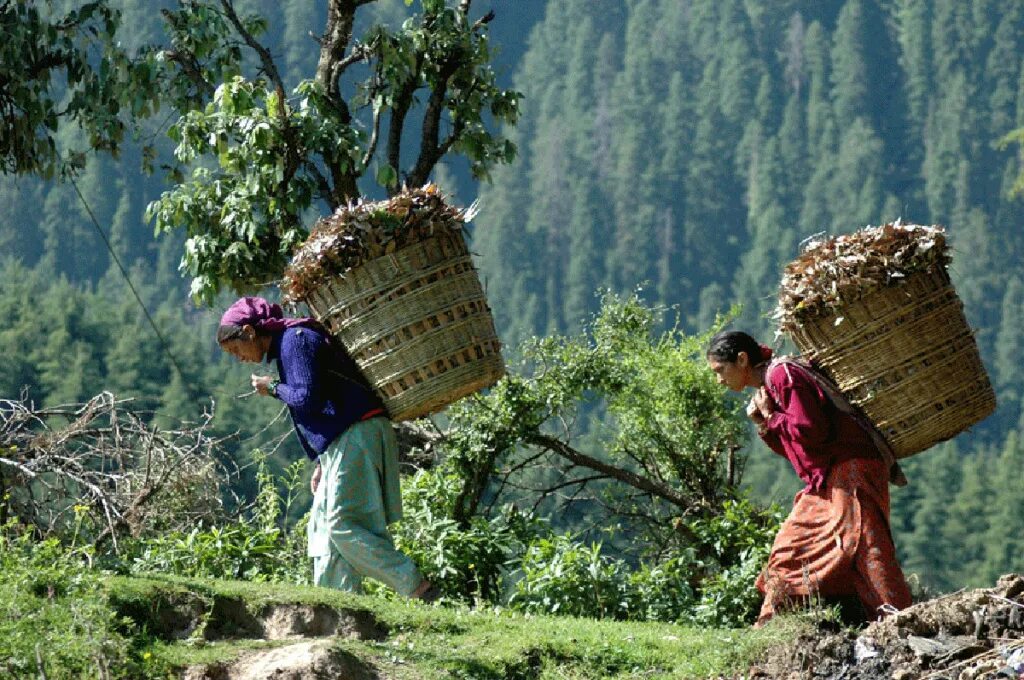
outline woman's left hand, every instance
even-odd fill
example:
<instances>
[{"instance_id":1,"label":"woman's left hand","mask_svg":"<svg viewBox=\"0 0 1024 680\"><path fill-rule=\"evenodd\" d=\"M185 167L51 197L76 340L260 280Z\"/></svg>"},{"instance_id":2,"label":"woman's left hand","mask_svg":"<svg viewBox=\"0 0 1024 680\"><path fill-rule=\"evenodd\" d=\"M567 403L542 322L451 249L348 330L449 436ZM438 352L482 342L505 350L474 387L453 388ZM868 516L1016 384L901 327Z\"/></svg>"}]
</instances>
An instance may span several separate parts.
<instances>
[{"instance_id":1,"label":"woman's left hand","mask_svg":"<svg viewBox=\"0 0 1024 680\"><path fill-rule=\"evenodd\" d=\"M270 386L273 381L272 377L253 374L251 374L251 385L261 396L270 396Z\"/></svg>"}]
</instances>

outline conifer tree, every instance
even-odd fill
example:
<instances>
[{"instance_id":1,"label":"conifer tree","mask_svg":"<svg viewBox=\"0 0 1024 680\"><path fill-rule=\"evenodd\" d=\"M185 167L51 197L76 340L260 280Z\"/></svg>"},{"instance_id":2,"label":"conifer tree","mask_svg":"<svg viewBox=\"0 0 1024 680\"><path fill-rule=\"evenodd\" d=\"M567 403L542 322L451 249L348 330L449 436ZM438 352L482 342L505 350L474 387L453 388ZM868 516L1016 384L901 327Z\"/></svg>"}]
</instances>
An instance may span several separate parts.
<instances>
[{"instance_id":1,"label":"conifer tree","mask_svg":"<svg viewBox=\"0 0 1024 680\"><path fill-rule=\"evenodd\" d=\"M649 42L658 20L654 0L642 0L632 4L623 47L623 66L615 82L614 89L618 94L618 105L614 113L616 133L613 142L614 167L613 176L614 233L610 239L605 268L614 290L628 290L651 277L651 266L656 257L658 227L655 223L655 206L660 198L657 193L658 167L651 155L651 146L661 144L658 134L661 121L656 118L660 73Z\"/></svg>"},{"instance_id":2,"label":"conifer tree","mask_svg":"<svg viewBox=\"0 0 1024 680\"><path fill-rule=\"evenodd\" d=\"M831 54L831 65L832 98L835 104L836 123L842 131L850 128L858 118L864 119L862 124L870 124L872 116L872 93L873 85L870 81L868 66L863 51L868 43L864 1L860 0L850 0L842 5L835 31Z\"/></svg>"},{"instance_id":3,"label":"conifer tree","mask_svg":"<svg viewBox=\"0 0 1024 680\"><path fill-rule=\"evenodd\" d=\"M683 71L674 69L668 81L667 96L661 107L661 122L658 136L661 141L661 157L657 169L657 185L656 194L659 206L655 219L658 235L657 268L656 283L658 299L670 304L680 300L692 299L699 288L698 281L691 280L684 266L682 249L683 229L687 207L687 192L682 169L687 165L692 135L692 106ZM686 68L688 64L679 63L679 69Z\"/></svg>"},{"instance_id":4,"label":"conifer tree","mask_svg":"<svg viewBox=\"0 0 1024 680\"><path fill-rule=\"evenodd\" d=\"M1024 447L1016 430L1011 430L1007 436L1002 452L992 467L992 500L987 511L990 518L989 528L984 537L983 562L979 571L980 580L985 583L993 583L1002 574L1013 571L1019 571L1020 560L1024 552L1024 497L1020 490L1020 480L1024 478Z\"/></svg>"},{"instance_id":5,"label":"conifer tree","mask_svg":"<svg viewBox=\"0 0 1024 680\"><path fill-rule=\"evenodd\" d=\"M1021 392L1019 385L1020 361L1024 353L1024 285L1018 276L1012 276L1006 284L1002 304L1002 314L995 340L994 382L1000 402L1004 408L1020 404Z\"/></svg>"},{"instance_id":6,"label":"conifer tree","mask_svg":"<svg viewBox=\"0 0 1024 680\"><path fill-rule=\"evenodd\" d=\"M900 61L905 77L909 116L920 126L927 117L933 79L931 60L931 42L923 38L930 35L930 22L933 3L929 0L897 0L894 10L897 38L900 48Z\"/></svg>"},{"instance_id":7,"label":"conifer tree","mask_svg":"<svg viewBox=\"0 0 1024 680\"><path fill-rule=\"evenodd\" d=\"M955 443L948 442L939 445L927 453L928 459L918 467L912 483L921 487L922 495L916 507L912 509L912 532L898 538L897 545L905 574L917 573L927 583L934 587L945 589L949 587L948 575L956 560L955 547L944 543L943 532L950 515L950 500L959 492L959 454Z\"/></svg>"},{"instance_id":8,"label":"conifer tree","mask_svg":"<svg viewBox=\"0 0 1024 680\"><path fill-rule=\"evenodd\" d=\"M793 229L786 229L787 217L778 199L783 167L777 139L773 138L756 145L747 191L749 204L747 218L748 236L745 240L746 251L742 257L733 288L735 299L743 303L743 312L737 323L738 327L751 329L757 336L764 337L769 335L767 315L776 303L775 295L782 265L797 254Z\"/></svg>"},{"instance_id":9,"label":"conifer tree","mask_svg":"<svg viewBox=\"0 0 1024 680\"><path fill-rule=\"evenodd\" d=\"M829 92L830 92L829 57L824 30L819 22L812 22L805 33L804 52L808 84L807 107L807 138L810 152L816 154L823 145L822 138L830 124L833 114ZM811 163L817 160L817 156L810 156Z\"/></svg>"},{"instance_id":10,"label":"conifer tree","mask_svg":"<svg viewBox=\"0 0 1024 680\"><path fill-rule=\"evenodd\" d=\"M981 569L984 557L986 538L992 519L993 490L992 486L993 456L986 451L981 450L960 458L961 486L959 491L950 501L950 514L942 536L944 544L957 547L956 559L952 561L945 581L955 587L983 587L991 583L982 576Z\"/></svg>"},{"instance_id":11,"label":"conifer tree","mask_svg":"<svg viewBox=\"0 0 1024 680\"><path fill-rule=\"evenodd\" d=\"M866 225L877 224L881 214L883 171L882 165L883 145L864 119L858 118L843 130L828 193L832 214L832 231L838 233L849 232Z\"/></svg>"}]
</instances>

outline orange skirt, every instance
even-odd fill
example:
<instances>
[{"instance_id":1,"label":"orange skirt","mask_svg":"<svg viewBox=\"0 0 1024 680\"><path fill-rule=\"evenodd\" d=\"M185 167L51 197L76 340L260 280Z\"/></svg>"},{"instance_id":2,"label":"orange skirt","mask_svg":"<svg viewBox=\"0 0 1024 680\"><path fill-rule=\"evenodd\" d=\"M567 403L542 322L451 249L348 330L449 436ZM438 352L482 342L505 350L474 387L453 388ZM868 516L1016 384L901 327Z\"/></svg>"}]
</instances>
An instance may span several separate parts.
<instances>
[{"instance_id":1,"label":"orange skirt","mask_svg":"<svg viewBox=\"0 0 1024 680\"><path fill-rule=\"evenodd\" d=\"M830 596L857 595L870 619L885 613L886 604L901 610L911 604L910 593L897 559L889 524L888 471L880 459L854 458L834 464L828 475L824 489L818 493L804 489L796 495L793 509L776 536L767 565L756 581L757 588L766 596L756 625L762 625L778 610L803 601L813 595Z\"/></svg>"}]
</instances>

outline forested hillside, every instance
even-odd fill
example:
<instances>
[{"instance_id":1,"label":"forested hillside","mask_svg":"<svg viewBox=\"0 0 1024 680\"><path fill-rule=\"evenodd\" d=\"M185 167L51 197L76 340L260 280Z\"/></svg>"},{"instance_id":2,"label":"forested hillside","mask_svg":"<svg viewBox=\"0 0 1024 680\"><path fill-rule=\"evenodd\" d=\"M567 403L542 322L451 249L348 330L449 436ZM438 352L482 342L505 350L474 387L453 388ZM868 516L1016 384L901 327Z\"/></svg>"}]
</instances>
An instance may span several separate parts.
<instances>
[{"instance_id":1,"label":"forested hillside","mask_svg":"<svg viewBox=\"0 0 1024 680\"><path fill-rule=\"evenodd\" d=\"M492 306L510 352L528 336L573 332L597 309L599 287L627 293L642 284L648 301L678 307L683 328L701 332L735 302L744 306L736 325L771 338L770 312L782 266L797 254L800 241L818 232L842 232L892 219L947 225L954 250L953 275L999 396L999 411L974 431L908 462L909 487L894 492L893 521L905 568L941 590L985 583L1024 564L1024 502L1018 488L1024 471L1018 358L1024 345L1024 235L1019 228L1024 204L1009 191L1021 168L1019 147L999 145L1004 135L1024 125L1024 0L548 0L493 0L492 40L501 52L496 62L500 80L525 94L519 125L509 132L520 150L517 162L492 170L493 183L478 185L459 161L441 167L434 177L465 203L481 199L473 240ZM189 417L216 398L218 432L256 433L277 411L264 404L234 398L247 389L248 368L227 364L212 341L217 312L192 306L177 268L184 240L177 234L154 237L144 209L168 187L161 173L141 174L139 152L128 149L117 159L94 157L77 184L171 346L168 355L153 334L73 188L30 178L0 177L0 305L5 321L0 330L0 396L14 397L26 386L31 397L45 403L81 401L104 389L145 400L165 417ZM268 17L268 42L290 86L315 66L317 46L309 34L321 24L324 2L251 0L237 4ZM785 463L752 444L746 477L761 498L784 501L796 482ZM141 45L159 40L160 18L149 1L123 0L125 38ZM400 0L375 4L373 20L398 23L411 10ZM164 114L150 120L150 134L167 156ZM185 368L185 381L173 369L171 356Z\"/></svg>"}]
</instances>

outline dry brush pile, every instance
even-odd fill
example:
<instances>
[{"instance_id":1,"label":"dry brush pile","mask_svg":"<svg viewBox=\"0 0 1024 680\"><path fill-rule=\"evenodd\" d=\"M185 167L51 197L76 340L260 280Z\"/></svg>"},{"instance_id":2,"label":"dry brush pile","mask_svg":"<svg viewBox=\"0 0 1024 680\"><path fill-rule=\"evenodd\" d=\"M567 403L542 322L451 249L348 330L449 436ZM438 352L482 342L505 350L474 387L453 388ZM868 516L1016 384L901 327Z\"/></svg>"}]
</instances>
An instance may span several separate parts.
<instances>
[{"instance_id":1,"label":"dry brush pile","mask_svg":"<svg viewBox=\"0 0 1024 680\"><path fill-rule=\"evenodd\" d=\"M1024 675L1024 575L1010 574L1000 578L994 587L959 591L921 602L861 630L830 632L819 630L772 652L765 662L751 671L750 678L861 680L888 678L895 680L1016 680Z\"/></svg>"},{"instance_id":2,"label":"dry brush pile","mask_svg":"<svg viewBox=\"0 0 1024 680\"><path fill-rule=\"evenodd\" d=\"M223 512L220 480L223 472L215 454L220 441L209 435L210 413L199 422L165 429L153 426L133 402L103 392L85 403L42 408L22 400L0 400L0 526L12 520L32 529L40 537L72 538L102 546L108 542L116 552L119 537L157 530L171 530L196 522Z\"/></svg>"},{"instance_id":3,"label":"dry brush pile","mask_svg":"<svg viewBox=\"0 0 1024 680\"><path fill-rule=\"evenodd\" d=\"M459 230L474 217L477 208L458 209L448 204L440 190L434 185L429 184L421 188L407 190L385 201L360 201L339 209L332 215L322 219L315 225L305 243L297 249L285 271L281 287L286 301L301 301L330 277L342 274L364 263L426 239L443 230Z\"/></svg>"},{"instance_id":4,"label":"dry brush pile","mask_svg":"<svg viewBox=\"0 0 1024 680\"><path fill-rule=\"evenodd\" d=\"M800 256L786 266L779 290L779 302L774 315L783 331L788 331L810 318L829 315L849 303L916 273L946 266L950 259L944 231L941 227L902 224L898 221L881 226L865 228L855 232L826 239L809 241Z\"/></svg>"}]
</instances>

